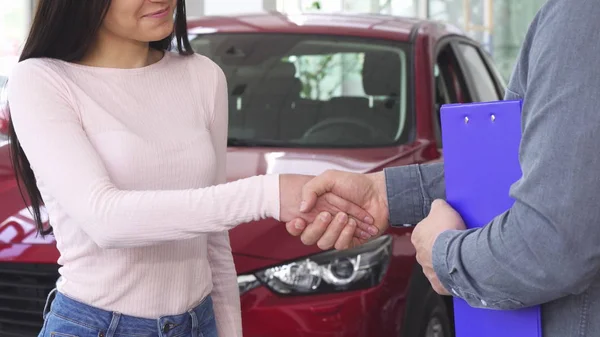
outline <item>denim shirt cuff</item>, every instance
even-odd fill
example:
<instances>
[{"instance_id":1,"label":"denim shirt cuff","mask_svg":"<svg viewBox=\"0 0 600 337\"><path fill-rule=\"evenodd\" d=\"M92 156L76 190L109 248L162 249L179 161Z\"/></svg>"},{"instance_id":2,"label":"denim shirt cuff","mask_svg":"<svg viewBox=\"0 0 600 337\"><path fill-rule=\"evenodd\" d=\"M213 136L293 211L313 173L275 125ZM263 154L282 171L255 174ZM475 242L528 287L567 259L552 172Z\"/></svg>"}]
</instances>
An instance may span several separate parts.
<instances>
[{"instance_id":1,"label":"denim shirt cuff","mask_svg":"<svg viewBox=\"0 0 600 337\"><path fill-rule=\"evenodd\" d=\"M415 225L424 218L423 209L424 202L421 195L419 170L417 165L409 165L383 169L384 170L389 211L389 221L392 226Z\"/></svg>"},{"instance_id":2,"label":"denim shirt cuff","mask_svg":"<svg viewBox=\"0 0 600 337\"><path fill-rule=\"evenodd\" d=\"M451 230L447 230L438 235L432 248L432 260L433 268L437 276L444 288L450 292L455 296L461 297L460 291L452 278L452 274L457 270L448 264L450 249L450 245L454 238L461 234L459 231Z\"/></svg>"}]
</instances>

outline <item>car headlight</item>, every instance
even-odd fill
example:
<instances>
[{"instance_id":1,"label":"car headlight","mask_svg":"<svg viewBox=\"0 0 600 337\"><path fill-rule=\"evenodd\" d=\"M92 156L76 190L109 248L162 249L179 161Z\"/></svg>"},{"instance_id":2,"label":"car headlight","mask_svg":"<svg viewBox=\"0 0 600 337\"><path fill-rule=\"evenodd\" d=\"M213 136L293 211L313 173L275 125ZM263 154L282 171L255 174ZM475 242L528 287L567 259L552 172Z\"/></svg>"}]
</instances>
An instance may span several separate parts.
<instances>
[{"instance_id":1,"label":"car headlight","mask_svg":"<svg viewBox=\"0 0 600 337\"><path fill-rule=\"evenodd\" d=\"M240 295L261 285L260 284L260 283L254 275L239 275L237 279Z\"/></svg>"},{"instance_id":2,"label":"car headlight","mask_svg":"<svg viewBox=\"0 0 600 337\"><path fill-rule=\"evenodd\" d=\"M387 235L353 249L339 251L333 250L288 263L276 266L257 272L253 275L239 275L238 284L241 294L263 284L276 293L290 295L328 293L357 290L372 287L380 283L387 270L389 264L391 253L392 238Z\"/></svg>"}]
</instances>

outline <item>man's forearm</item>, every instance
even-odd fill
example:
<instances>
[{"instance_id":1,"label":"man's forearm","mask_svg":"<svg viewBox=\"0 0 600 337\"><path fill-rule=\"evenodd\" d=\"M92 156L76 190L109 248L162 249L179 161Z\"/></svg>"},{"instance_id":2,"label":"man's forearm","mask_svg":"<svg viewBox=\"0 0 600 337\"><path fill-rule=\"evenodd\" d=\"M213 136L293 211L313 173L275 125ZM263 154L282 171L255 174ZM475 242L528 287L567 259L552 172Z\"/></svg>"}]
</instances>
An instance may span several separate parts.
<instances>
[{"instance_id":1,"label":"man's forearm","mask_svg":"<svg viewBox=\"0 0 600 337\"><path fill-rule=\"evenodd\" d=\"M392 226L399 226L407 224L416 224L426 217L429 212L433 200L438 199L445 199L445 184L443 163L431 163L433 164L411 165L384 169L389 209L390 222Z\"/></svg>"}]
</instances>

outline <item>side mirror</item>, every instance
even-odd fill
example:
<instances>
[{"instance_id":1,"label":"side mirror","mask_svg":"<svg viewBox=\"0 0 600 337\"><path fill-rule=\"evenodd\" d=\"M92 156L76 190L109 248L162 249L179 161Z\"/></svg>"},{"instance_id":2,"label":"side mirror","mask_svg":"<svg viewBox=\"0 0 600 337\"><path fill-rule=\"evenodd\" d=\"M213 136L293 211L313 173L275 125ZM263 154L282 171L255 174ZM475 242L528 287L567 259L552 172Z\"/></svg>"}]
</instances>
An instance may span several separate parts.
<instances>
[{"instance_id":1,"label":"side mirror","mask_svg":"<svg viewBox=\"0 0 600 337\"><path fill-rule=\"evenodd\" d=\"M8 105L7 96L6 85L8 78L4 76L0 76L0 135L8 135L9 119Z\"/></svg>"}]
</instances>

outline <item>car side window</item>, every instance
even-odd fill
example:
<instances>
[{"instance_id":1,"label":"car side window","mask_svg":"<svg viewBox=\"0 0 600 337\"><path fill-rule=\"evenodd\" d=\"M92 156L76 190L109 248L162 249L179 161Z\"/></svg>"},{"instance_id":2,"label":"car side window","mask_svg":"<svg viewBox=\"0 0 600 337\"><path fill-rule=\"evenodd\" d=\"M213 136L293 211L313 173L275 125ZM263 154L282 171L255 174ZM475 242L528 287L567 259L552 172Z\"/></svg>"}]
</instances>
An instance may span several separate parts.
<instances>
[{"instance_id":1,"label":"car side window","mask_svg":"<svg viewBox=\"0 0 600 337\"><path fill-rule=\"evenodd\" d=\"M471 97L468 91L465 80L461 71L458 60L450 43L449 43L439 50L434 67L434 107L436 123L435 127L437 132L438 145L441 149L441 135L440 112L441 107L445 104L458 103L466 103L471 102Z\"/></svg>"},{"instance_id":2,"label":"car side window","mask_svg":"<svg viewBox=\"0 0 600 337\"><path fill-rule=\"evenodd\" d=\"M485 62L477 48L471 45L464 43L457 43L457 50L460 54L464 62L465 71L472 81L474 97L475 100L480 102L495 101L500 99L495 82L487 67Z\"/></svg>"},{"instance_id":3,"label":"car side window","mask_svg":"<svg viewBox=\"0 0 600 337\"><path fill-rule=\"evenodd\" d=\"M437 57L434 72L435 78L436 104L440 105L451 103L464 103L470 101L464 80L461 75L457 60L450 46L448 46L441 50Z\"/></svg>"}]
</instances>

